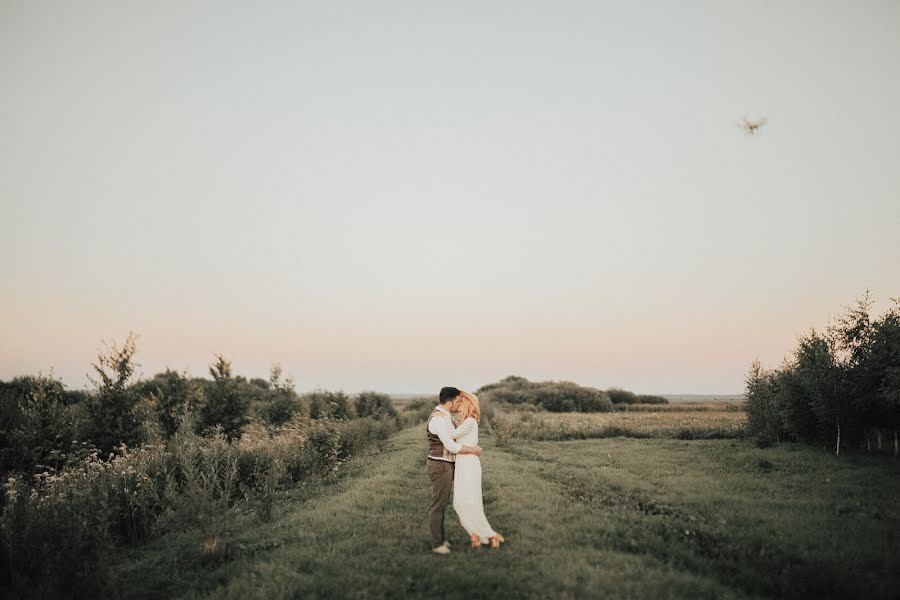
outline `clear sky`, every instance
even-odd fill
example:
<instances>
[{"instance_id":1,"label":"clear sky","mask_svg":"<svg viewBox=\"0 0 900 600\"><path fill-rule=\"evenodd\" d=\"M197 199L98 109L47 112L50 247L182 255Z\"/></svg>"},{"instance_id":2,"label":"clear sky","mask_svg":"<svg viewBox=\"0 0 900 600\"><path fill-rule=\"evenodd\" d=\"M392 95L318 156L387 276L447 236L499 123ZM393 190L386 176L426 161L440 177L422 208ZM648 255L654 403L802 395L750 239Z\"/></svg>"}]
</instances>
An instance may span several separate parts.
<instances>
[{"instance_id":1,"label":"clear sky","mask_svg":"<svg viewBox=\"0 0 900 600\"><path fill-rule=\"evenodd\" d=\"M82 387L102 341L139 333L138 356L145 377L168 367L204 376L215 352L227 355L240 375L265 376L274 360L296 379L297 387L431 393L448 384L472 389L511 374L653 393L739 393L753 358L775 367L809 325L821 326L869 287L882 310L900 291L900 2L886 1L672 2L295 2L4 2L0 14L0 379L52 369L71 387ZM743 116L769 118L758 137L748 137L735 125Z\"/></svg>"}]
</instances>

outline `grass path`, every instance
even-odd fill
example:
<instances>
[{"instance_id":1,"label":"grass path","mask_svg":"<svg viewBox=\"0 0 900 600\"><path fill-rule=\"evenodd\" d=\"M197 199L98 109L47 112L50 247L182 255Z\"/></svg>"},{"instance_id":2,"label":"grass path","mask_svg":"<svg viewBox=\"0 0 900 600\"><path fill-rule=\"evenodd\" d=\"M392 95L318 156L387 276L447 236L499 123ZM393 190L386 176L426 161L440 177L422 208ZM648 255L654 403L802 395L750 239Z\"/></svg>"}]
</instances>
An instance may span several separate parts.
<instances>
[{"instance_id":1,"label":"grass path","mask_svg":"<svg viewBox=\"0 0 900 600\"><path fill-rule=\"evenodd\" d=\"M447 531L454 550L448 557L431 554L425 512L431 496L424 463L424 425L399 432L379 453L355 459L342 479L321 488L291 491L281 499L269 524L244 514L229 535L230 555L220 566L187 561L196 538L175 533L134 551L116 570L119 596L134 598L166 597L205 598L423 597L460 598L494 597L741 598L780 595L819 595L833 585L869 588L871 595L889 597L897 588L895 570L898 551L896 537L879 533L900 523L891 503L897 497L900 469L893 465L883 504L870 488L885 486L852 480L859 470L829 471L834 481L861 497L879 500L872 514L843 513L841 520L877 547L844 567L861 573L819 573L823 565L840 568L841 548L815 532L832 518L832 504L815 504L822 494L813 487L803 493L803 473L823 455L807 448L793 455L760 450L726 440L700 441L607 439L576 442L522 442L504 450L494 446L492 438L483 439L484 497L488 520L509 540L501 550L471 549L451 507L447 511ZM798 487L781 507L776 501L785 481ZM765 477L747 477L747 467L763 469ZM779 507L789 511L768 521L764 516ZM762 506L755 513L751 506L754 490ZM796 533L786 540L784 518ZM766 451L770 467L753 457ZM758 487L772 475L781 483ZM794 517L787 500L798 503Z\"/></svg>"}]
</instances>

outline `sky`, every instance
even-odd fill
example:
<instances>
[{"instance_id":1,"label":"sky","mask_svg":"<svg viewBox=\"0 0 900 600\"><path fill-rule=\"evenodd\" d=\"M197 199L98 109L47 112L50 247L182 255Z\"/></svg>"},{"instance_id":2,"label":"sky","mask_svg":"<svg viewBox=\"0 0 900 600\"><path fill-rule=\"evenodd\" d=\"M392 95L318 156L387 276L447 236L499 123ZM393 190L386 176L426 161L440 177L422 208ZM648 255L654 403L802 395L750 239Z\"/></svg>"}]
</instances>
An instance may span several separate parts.
<instances>
[{"instance_id":1,"label":"sky","mask_svg":"<svg viewBox=\"0 0 900 600\"><path fill-rule=\"evenodd\" d=\"M822 327L869 288L880 312L900 293L900 8L896 1L680 2L370 2L37 2L0 1L0 379L48 371L80 389L104 344L137 333L139 371L145 378L168 367L202 377L218 352L231 360L236 374L266 377L274 361L295 379L298 392L318 388L435 393L446 384L473 390L509 375L649 393L741 394L752 360L776 367L810 326ZM736 124L744 117L769 120L757 136L747 136Z\"/></svg>"}]
</instances>

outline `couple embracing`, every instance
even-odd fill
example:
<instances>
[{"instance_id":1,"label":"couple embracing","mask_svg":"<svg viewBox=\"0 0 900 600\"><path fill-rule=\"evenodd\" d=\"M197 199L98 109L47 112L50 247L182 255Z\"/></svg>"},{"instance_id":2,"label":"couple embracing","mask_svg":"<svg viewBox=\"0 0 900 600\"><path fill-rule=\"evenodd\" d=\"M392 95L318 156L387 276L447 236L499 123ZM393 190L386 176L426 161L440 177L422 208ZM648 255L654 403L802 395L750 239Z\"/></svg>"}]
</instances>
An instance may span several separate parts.
<instances>
[{"instance_id":1,"label":"couple embracing","mask_svg":"<svg viewBox=\"0 0 900 600\"><path fill-rule=\"evenodd\" d=\"M487 544L498 549L505 538L492 529L484 513L481 484L482 474L480 457L482 450L478 443L478 429L480 421L480 406L477 396L453 387L443 387L439 395L439 403L429 418L427 429L429 452L427 459L427 472L432 485L433 497L429 513L432 551L439 554L450 553L444 530L444 512L453 491L453 507L459 518L462 526L469 534L472 548ZM459 423L455 426L450 414L454 412L458 413Z\"/></svg>"}]
</instances>

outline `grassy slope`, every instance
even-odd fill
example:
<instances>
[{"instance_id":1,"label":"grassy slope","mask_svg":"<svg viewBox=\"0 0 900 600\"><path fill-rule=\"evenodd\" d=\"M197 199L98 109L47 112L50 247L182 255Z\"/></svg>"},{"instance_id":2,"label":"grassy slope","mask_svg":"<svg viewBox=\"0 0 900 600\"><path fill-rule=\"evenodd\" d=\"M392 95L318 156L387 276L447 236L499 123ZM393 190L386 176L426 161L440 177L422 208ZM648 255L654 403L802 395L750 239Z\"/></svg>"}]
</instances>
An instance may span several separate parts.
<instances>
[{"instance_id":1,"label":"grassy slope","mask_svg":"<svg viewBox=\"0 0 900 600\"><path fill-rule=\"evenodd\" d=\"M509 540L501 551L465 549L466 537L450 507L447 512L448 533L455 552L446 558L430 554L424 511L431 491L424 472L422 426L399 433L380 454L357 460L336 484L285 494L271 523L262 524L252 515L241 516L230 538L230 556L221 566L183 559L195 555L193 538L185 534L170 535L132 553L116 569L119 595L127 597L304 598L320 596L365 597L439 596L452 598L491 597L629 597L736 598L777 595L894 596L900 591L897 495L900 489L900 460L833 457L814 449L796 446L759 450L742 441L718 440L700 441L609 439L568 442L517 442L509 449L494 448L491 438L484 440L485 506L491 523Z\"/></svg>"}]
</instances>

